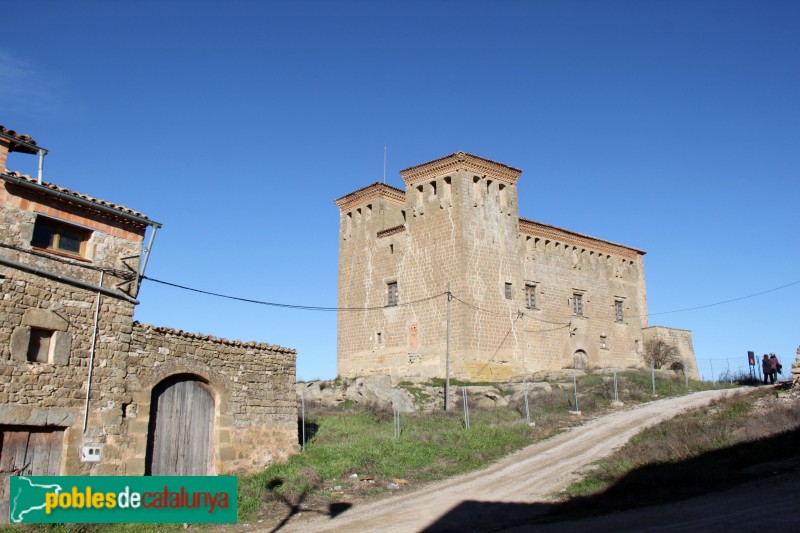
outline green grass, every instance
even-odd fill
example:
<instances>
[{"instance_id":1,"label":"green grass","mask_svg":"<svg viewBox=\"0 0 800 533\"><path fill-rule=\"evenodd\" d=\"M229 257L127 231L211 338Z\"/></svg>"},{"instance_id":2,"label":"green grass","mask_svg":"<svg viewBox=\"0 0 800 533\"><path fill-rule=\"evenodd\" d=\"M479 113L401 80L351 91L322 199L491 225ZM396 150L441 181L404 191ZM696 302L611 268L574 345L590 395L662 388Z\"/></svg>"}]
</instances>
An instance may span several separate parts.
<instances>
[{"instance_id":1,"label":"green grass","mask_svg":"<svg viewBox=\"0 0 800 533\"><path fill-rule=\"evenodd\" d=\"M314 421L320 428L303 453L295 456L285 463L275 465L256 475L240 478L239 514L242 519L251 518L258 510L264 491L270 488L288 500L295 501L310 492L328 489L335 484L347 483L351 474L373 478L378 482L399 478L414 482L423 482L451 476L481 467L529 443L531 430L514 411L478 411L471 416L471 430L464 430L460 412L442 412L403 416L401 420L402 437L394 439L393 419L368 412L318 415Z\"/></svg>"},{"instance_id":2,"label":"green grass","mask_svg":"<svg viewBox=\"0 0 800 533\"><path fill-rule=\"evenodd\" d=\"M574 407L573 387L555 388L549 393L530 393L529 409L534 428L524 423L524 403L520 400L504 408L470 409L470 430L464 430L463 413L460 407L449 412L438 411L401 415L401 437L395 441L391 408L382 409L376 406L359 406L348 401L334 409L311 412L306 417L319 428L304 452L254 475L239 478L239 520L251 520L262 513L265 502L278 501L292 505L309 498L333 499L336 490L364 494L387 493L387 482L397 478L406 480L412 485L450 477L483 467L505 455L538 440L551 436L582 420L568 414ZM599 415L609 410L614 397L614 384L612 375L590 373L578 378L579 406L584 415ZM628 404L653 400L650 373L631 370L618 373L619 398ZM713 387L691 380L688 391L682 378L656 378L658 397L674 396ZM429 395L420 384L404 381L399 386L411 393L416 401L427 400ZM591 494L600 481L588 479L582 493ZM491 383L469 383L451 379L451 386L474 385L495 385ZM375 483L368 485L351 478L352 474L373 479ZM444 379L433 379L428 383L437 387L444 387Z\"/></svg>"}]
</instances>

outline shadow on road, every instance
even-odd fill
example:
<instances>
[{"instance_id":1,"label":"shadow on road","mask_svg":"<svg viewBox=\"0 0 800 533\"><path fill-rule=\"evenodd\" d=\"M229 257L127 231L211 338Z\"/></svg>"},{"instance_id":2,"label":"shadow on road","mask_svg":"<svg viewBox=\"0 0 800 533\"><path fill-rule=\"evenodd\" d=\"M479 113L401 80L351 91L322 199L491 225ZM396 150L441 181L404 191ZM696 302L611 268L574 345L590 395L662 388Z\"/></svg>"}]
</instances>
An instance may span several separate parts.
<instances>
[{"instance_id":1,"label":"shadow on road","mask_svg":"<svg viewBox=\"0 0 800 533\"><path fill-rule=\"evenodd\" d=\"M772 476L790 472L800 485L800 430L796 429L769 438L739 444L686 461L649 465L632 471L604 492L590 496L574 498L566 502L552 504L536 503L532 504L467 501L460 504L424 530L430 532L473 530L493 531L514 526L531 526L598 516L609 513L671 503L725 490L748 482L759 481L756 488L761 486L769 488ZM764 501L755 489L748 498L756 509ZM760 514L778 513L781 509L773 508Z\"/></svg>"}]
</instances>

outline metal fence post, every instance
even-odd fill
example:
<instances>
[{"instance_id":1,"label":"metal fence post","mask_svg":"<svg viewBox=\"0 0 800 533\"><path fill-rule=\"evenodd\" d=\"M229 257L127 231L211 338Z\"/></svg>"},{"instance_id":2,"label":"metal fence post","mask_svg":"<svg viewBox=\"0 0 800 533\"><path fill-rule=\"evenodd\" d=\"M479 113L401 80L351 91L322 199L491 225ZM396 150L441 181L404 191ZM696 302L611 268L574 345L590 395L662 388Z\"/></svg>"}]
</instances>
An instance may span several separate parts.
<instances>
[{"instance_id":1,"label":"metal fence post","mask_svg":"<svg viewBox=\"0 0 800 533\"><path fill-rule=\"evenodd\" d=\"M393 405L394 409L394 438L398 439L400 435L400 417L399 396L398 391L395 390Z\"/></svg>"},{"instance_id":2,"label":"metal fence post","mask_svg":"<svg viewBox=\"0 0 800 533\"><path fill-rule=\"evenodd\" d=\"M470 429L469 414L468 400L467 391L467 387L463 385L462 389L464 412L465 429Z\"/></svg>"},{"instance_id":3,"label":"metal fence post","mask_svg":"<svg viewBox=\"0 0 800 533\"><path fill-rule=\"evenodd\" d=\"M525 389L524 389L525 411L526 419L526 423L530 425L530 414L529 410L528 389L528 385L526 381L524 381Z\"/></svg>"},{"instance_id":4,"label":"metal fence post","mask_svg":"<svg viewBox=\"0 0 800 533\"><path fill-rule=\"evenodd\" d=\"M617 370L616 368L613 370L614 374L614 402L618 402L618 393L617 374Z\"/></svg>"},{"instance_id":5,"label":"metal fence post","mask_svg":"<svg viewBox=\"0 0 800 533\"><path fill-rule=\"evenodd\" d=\"M305 411L304 392L301 392L301 411L302 433L302 441L301 450L304 451L306 442L306 434Z\"/></svg>"},{"instance_id":6,"label":"metal fence post","mask_svg":"<svg viewBox=\"0 0 800 533\"><path fill-rule=\"evenodd\" d=\"M651 366L651 371L652 391L652 396L656 396L655 375L654 363Z\"/></svg>"},{"instance_id":7,"label":"metal fence post","mask_svg":"<svg viewBox=\"0 0 800 533\"><path fill-rule=\"evenodd\" d=\"M713 367L713 361L711 358L709 359L711 372L712 382L715 386L716 383L716 378L714 374Z\"/></svg>"},{"instance_id":8,"label":"metal fence post","mask_svg":"<svg viewBox=\"0 0 800 533\"><path fill-rule=\"evenodd\" d=\"M573 370L574 397L575 395L575 411L576 413L580 411L578 403L577 383L576 378L576 374Z\"/></svg>"}]
</instances>

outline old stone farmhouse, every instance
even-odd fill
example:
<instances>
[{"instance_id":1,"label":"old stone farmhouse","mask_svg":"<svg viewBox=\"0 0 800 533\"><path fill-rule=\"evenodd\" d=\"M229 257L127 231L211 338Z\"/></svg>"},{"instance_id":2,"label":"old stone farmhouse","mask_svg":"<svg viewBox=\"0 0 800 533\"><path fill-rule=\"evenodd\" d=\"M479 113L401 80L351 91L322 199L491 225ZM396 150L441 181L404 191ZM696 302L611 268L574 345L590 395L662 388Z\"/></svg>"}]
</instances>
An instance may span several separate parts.
<instances>
[{"instance_id":1,"label":"old stone farmhouse","mask_svg":"<svg viewBox=\"0 0 800 533\"><path fill-rule=\"evenodd\" d=\"M293 389L296 351L278 346L234 341L139 324L132 320L141 278L158 224L142 213L7 170L8 153L45 154L33 139L0 127L0 436L0 472L40 475L119 474L199 475L251 471L283 459L297 451L297 415ZM0 491L6 491L9 482L0 478Z\"/></svg>"},{"instance_id":2,"label":"old stone farmhouse","mask_svg":"<svg viewBox=\"0 0 800 533\"><path fill-rule=\"evenodd\" d=\"M400 376L445 377L447 356L448 312L450 316L450 376L473 380L501 380L540 370L565 368L643 366L642 354L644 339L660 337L678 345L690 375L698 375L690 332L662 327L648 327L643 250L519 217L517 198L518 169L466 153L460 152L401 171L405 191L378 182L335 200L340 212L338 295L338 342L338 375L390 374Z\"/></svg>"}]
</instances>

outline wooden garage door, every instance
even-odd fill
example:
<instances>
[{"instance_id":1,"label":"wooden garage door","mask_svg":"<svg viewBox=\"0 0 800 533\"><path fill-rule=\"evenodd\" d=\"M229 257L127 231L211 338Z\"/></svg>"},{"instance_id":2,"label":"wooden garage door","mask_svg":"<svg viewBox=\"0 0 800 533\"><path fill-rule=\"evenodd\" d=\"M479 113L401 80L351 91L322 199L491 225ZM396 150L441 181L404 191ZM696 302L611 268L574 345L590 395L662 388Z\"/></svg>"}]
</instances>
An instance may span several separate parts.
<instances>
[{"instance_id":1,"label":"wooden garage door","mask_svg":"<svg viewBox=\"0 0 800 533\"><path fill-rule=\"evenodd\" d=\"M14 475L58 475L59 471L64 432L64 428L41 428L18 426L0 426L0 437L2 441L0 445L0 521L7 524L9 505L8 496L9 476Z\"/></svg>"},{"instance_id":2,"label":"wooden garage door","mask_svg":"<svg viewBox=\"0 0 800 533\"><path fill-rule=\"evenodd\" d=\"M148 474L172 476L179 475L211 475L212 442L214 413L214 401L210 386L191 376L179 376L164 381L155 388L152 395L150 429L148 448Z\"/></svg>"}]
</instances>

